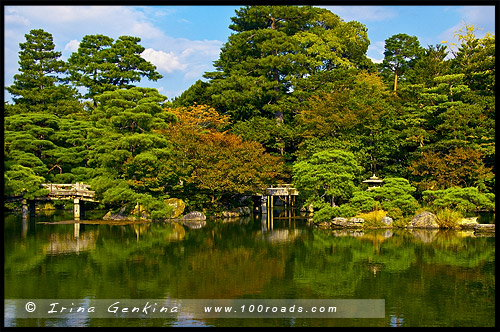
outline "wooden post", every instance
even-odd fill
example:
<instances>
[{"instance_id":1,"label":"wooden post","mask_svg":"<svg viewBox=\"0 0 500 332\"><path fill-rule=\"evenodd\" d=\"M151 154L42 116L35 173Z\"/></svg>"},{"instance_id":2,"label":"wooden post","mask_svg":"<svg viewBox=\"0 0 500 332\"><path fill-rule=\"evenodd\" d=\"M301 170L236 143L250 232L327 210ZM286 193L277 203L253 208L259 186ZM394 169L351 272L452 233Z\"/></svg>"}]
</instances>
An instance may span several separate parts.
<instances>
[{"instance_id":1,"label":"wooden post","mask_svg":"<svg viewBox=\"0 0 500 332\"><path fill-rule=\"evenodd\" d=\"M74 198L74 218L75 220L79 220L80 218L80 205L79 200L78 198Z\"/></svg>"}]
</instances>

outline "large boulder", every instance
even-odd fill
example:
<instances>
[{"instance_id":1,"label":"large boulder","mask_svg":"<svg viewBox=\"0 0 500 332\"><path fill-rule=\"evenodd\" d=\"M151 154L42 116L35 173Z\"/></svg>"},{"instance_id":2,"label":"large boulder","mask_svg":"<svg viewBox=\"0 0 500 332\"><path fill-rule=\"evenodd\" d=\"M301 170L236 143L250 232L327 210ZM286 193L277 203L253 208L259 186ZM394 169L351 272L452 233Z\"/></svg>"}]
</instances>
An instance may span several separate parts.
<instances>
[{"instance_id":1,"label":"large boulder","mask_svg":"<svg viewBox=\"0 0 500 332\"><path fill-rule=\"evenodd\" d=\"M127 207L125 206L123 206L118 213L112 213L112 211L108 211L102 219L105 220L125 220L127 219L127 215L126 217L125 213Z\"/></svg>"},{"instance_id":2,"label":"large boulder","mask_svg":"<svg viewBox=\"0 0 500 332\"><path fill-rule=\"evenodd\" d=\"M410 227L416 228L420 228L433 229L439 228L439 224L438 224L436 215L428 211L425 211L413 217L412 221L411 219Z\"/></svg>"},{"instance_id":3,"label":"large boulder","mask_svg":"<svg viewBox=\"0 0 500 332\"><path fill-rule=\"evenodd\" d=\"M358 218L354 217L348 220L350 221L350 222L354 224L361 224L365 222L366 221L362 218Z\"/></svg>"},{"instance_id":4,"label":"large boulder","mask_svg":"<svg viewBox=\"0 0 500 332\"><path fill-rule=\"evenodd\" d=\"M335 217L331 222L331 227L334 228L340 228L338 227L345 228L361 228L363 227L364 219L360 218L352 218L349 220L345 218L341 217Z\"/></svg>"},{"instance_id":5,"label":"large boulder","mask_svg":"<svg viewBox=\"0 0 500 332\"><path fill-rule=\"evenodd\" d=\"M184 216L183 215L183 220L191 220L189 221L198 220L206 220L206 216L201 212L195 211L189 213Z\"/></svg>"},{"instance_id":6,"label":"large boulder","mask_svg":"<svg viewBox=\"0 0 500 332\"><path fill-rule=\"evenodd\" d=\"M204 227L206 224L206 216L202 213L197 211L193 211L185 215L182 219L182 223L186 226L193 229L198 229Z\"/></svg>"},{"instance_id":7,"label":"large boulder","mask_svg":"<svg viewBox=\"0 0 500 332\"><path fill-rule=\"evenodd\" d=\"M393 219L387 216L384 216L381 221L383 221L381 222L388 226L392 226L393 222Z\"/></svg>"},{"instance_id":8,"label":"large boulder","mask_svg":"<svg viewBox=\"0 0 500 332\"><path fill-rule=\"evenodd\" d=\"M181 216L184 211L185 207L185 202L184 204L183 200L176 198L169 198L164 201L167 206L171 206L173 208L172 215L171 214L170 218L176 218L180 216Z\"/></svg>"}]
</instances>

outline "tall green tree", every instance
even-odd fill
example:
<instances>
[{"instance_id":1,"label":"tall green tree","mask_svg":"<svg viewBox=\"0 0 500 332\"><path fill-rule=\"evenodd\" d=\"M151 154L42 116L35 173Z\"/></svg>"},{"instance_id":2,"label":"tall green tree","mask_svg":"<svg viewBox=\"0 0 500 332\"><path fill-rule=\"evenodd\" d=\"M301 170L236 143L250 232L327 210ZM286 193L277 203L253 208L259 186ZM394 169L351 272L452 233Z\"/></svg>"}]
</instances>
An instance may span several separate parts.
<instances>
[{"instance_id":1,"label":"tall green tree","mask_svg":"<svg viewBox=\"0 0 500 332\"><path fill-rule=\"evenodd\" d=\"M366 167L366 173L371 174L384 170L397 154L397 144L394 133L394 108L388 97L390 93L381 78L376 74L352 69L348 71L339 70L333 81L323 81L323 87L319 88L305 100L301 104L301 108L296 118L300 134L303 140L297 152L298 159L316 152L312 147L316 146L321 150L328 144L339 149L353 152L360 163ZM322 141L318 146L318 140Z\"/></svg>"},{"instance_id":2,"label":"tall green tree","mask_svg":"<svg viewBox=\"0 0 500 332\"><path fill-rule=\"evenodd\" d=\"M481 123L481 128L486 129L474 135L481 139L480 149L483 153L486 166L491 167L494 171L495 165L495 142L494 135L496 120L495 104L496 98L495 93L496 89L495 78L495 35L488 33L482 38L479 38L476 33L480 28L474 25L468 24L464 24L455 34L460 43L459 45L449 44L449 48L454 57L450 61L452 74L464 74L463 81L470 89L468 96L468 103L472 104L481 109L480 115L474 118Z\"/></svg>"},{"instance_id":3,"label":"tall green tree","mask_svg":"<svg viewBox=\"0 0 500 332\"><path fill-rule=\"evenodd\" d=\"M64 75L67 70L66 63L60 59L62 53L55 50L55 46L52 35L42 29L32 29L29 34L25 34L26 42L19 44L20 48L19 55L19 73L15 75L13 84L5 89L12 95L14 106L10 105L6 108L6 115L27 112L43 112L58 115L68 114L77 111L81 108L76 98L77 94L76 90L66 85L60 84L64 79Z\"/></svg>"},{"instance_id":4,"label":"tall green tree","mask_svg":"<svg viewBox=\"0 0 500 332\"><path fill-rule=\"evenodd\" d=\"M246 120L254 116L261 116L283 122L291 121L297 104L290 102L296 82L316 73L341 67L365 67L371 64L365 55L369 43L365 26L357 22L345 22L336 15L327 10L308 6L247 6L237 11L230 29L235 31L221 50L220 58L214 63L217 71L204 74L210 81L209 89L213 101L211 105L222 112L230 114L234 120Z\"/></svg>"},{"instance_id":5,"label":"tall green tree","mask_svg":"<svg viewBox=\"0 0 500 332\"><path fill-rule=\"evenodd\" d=\"M411 36L401 33L392 36L385 40L385 44L384 59L381 65L382 73L386 73L385 76L388 77L393 75L394 77L393 91L396 92L397 88L398 80L403 77L406 71L413 66L414 62L422 54L422 49L416 36Z\"/></svg>"},{"instance_id":6,"label":"tall green tree","mask_svg":"<svg viewBox=\"0 0 500 332\"><path fill-rule=\"evenodd\" d=\"M140 201L145 204L160 200L166 196L161 182L155 179L163 161L169 154L170 143L161 135L155 132L161 129L165 129L170 121L175 121L175 117L164 109L166 97L159 94L156 89L134 87L129 89L122 89L106 92L100 95L96 96L97 108L92 111L91 120L94 126L89 129L86 142L91 148L88 152L88 165L94 169L91 185L104 202L112 206L119 206L126 203L133 203Z\"/></svg>"},{"instance_id":7,"label":"tall green tree","mask_svg":"<svg viewBox=\"0 0 500 332\"><path fill-rule=\"evenodd\" d=\"M84 97L91 98L106 91L133 87L133 83L138 82L144 77L154 81L163 77L156 70L155 66L141 57L141 53L146 49L138 43L142 40L138 37L122 36L115 41L110 37L102 35L85 35L82 40L77 51L72 54L68 60L70 74L69 79L74 85L89 89Z\"/></svg>"},{"instance_id":8,"label":"tall green tree","mask_svg":"<svg viewBox=\"0 0 500 332\"><path fill-rule=\"evenodd\" d=\"M488 118L488 112L479 104L474 102L474 93L465 82L465 74L449 74L435 77L433 86L426 88L421 85L409 85L407 88L413 96L413 100L407 103L401 116L398 121L400 128L400 140L407 149L408 162L407 167L410 177L418 186L420 190L433 189L442 189L452 186L477 186L484 190L491 190L492 181L494 177L492 169L486 162L486 156L491 153L492 134L495 127Z\"/></svg>"},{"instance_id":9,"label":"tall green tree","mask_svg":"<svg viewBox=\"0 0 500 332\"><path fill-rule=\"evenodd\" d=\"M449 61L445 60L449 53L444 45L436 44L438 45L429 45L427 49L423 50L423 55L416 60L413 67L406 72L407 81L412 84L423 84L427 87L434 85L434 78L443 75L448 72L450 65Z\"/></svg>"}]
</instances>

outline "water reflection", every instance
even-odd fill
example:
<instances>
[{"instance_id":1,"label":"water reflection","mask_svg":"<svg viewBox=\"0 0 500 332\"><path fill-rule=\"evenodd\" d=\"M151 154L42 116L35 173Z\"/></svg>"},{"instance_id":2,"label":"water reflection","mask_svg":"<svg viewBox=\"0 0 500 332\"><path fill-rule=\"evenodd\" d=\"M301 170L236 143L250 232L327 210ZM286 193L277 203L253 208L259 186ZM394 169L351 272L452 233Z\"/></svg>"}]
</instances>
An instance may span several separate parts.
<instances>
[{"instance_id":1,"label":"water reflection","mask_svg":"<svg viewBox=\"0 0 500 332\"><path fill-rule=\"evenodd\" d=\"M318 320L294 318L278 320L228 320L181 318L177 320L126 322L138 326L427 326L493 326L495 302L495 237L477 237L469 232L425 230L374 230L356 231L315 229L308 221L287 215L285 219L276 215L269 217L210 220L201 228L191 228L180 222L150 223L107 223L97 220L49 223L24 223L19 219L7 217L5 221L5 298L167 298L178 299L243 298L278 299L311 298L382 298L386 300L387 317L383 319L363 320ZM79 320L79 326L123 326L123 320ZM66 326L68 322L14 321L10 325L45 325Z\"/></svg>"},{"instance_id":2,"label":"water reflection","mask_svg":"<svg viewBox=\"0 0 500 332\"><path fill-rule=\"evenodd\" d=\"M80 237L80 223L74 223L74 230L73 234L66 234L56 233L50 234L49 243L44 246L43 252L49 255L65 254L72 253L78 253L83 251L91 250L96 248L96 241L98 234L97 230L93 230L85 232Z\"/></svg>"},{"instance_id":3,"label":"water reflection","mask_svg":"<svg viewBox=\"0 0 500 332\"><path fill-rule=\"evenodd\" d=\"M404 315L395 313L396 314L390 314L390 326L393 327L403 327L404 325Z\"/></svg>"}]
</instances>

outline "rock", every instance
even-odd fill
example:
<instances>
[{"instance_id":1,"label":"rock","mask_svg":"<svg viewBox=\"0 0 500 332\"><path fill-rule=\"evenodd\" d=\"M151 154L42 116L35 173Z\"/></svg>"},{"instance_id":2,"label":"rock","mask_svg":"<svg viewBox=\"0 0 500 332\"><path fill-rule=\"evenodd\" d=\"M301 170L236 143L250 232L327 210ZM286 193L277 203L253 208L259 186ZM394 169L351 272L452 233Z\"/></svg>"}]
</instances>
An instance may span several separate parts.
<instances>
[{"instance_id":1,"label":"rock","mask_svg":"<svg viewBox=\"0 0 500 332\"><path fill-rule=\"evenodd\" d=\"M164 201L167 206L169 206L173 207L173 209L172 214L170 218L176 218L180 216L181 216L184 211L185 207L185 202L184 204L183 200L176 198L169 198Z\"/></svg>"},{"instance_id":2,"label":"rock","mask_svg":"<svg viewBox=\"0 0 500 332\"><path fill-rule=\"evenodd\" d=\"M238 208L238 212L239 212L241 216L246 216L251 214L251 210L250 207L240 207Z\"/></svg>"},{"instance_id":3,"label":"rock","mask_svg":"<svg viewBox=\"0 0 500 332\"><path fill-rule=\"evenodd\" d=\"M388 226L391 226L393 222L393 219L387 216L384 216L381 221Z\"/></svg>"},{"instance_id":4,"label":"rock","mask_svg":"<svg viewBox=\"0 0 500 332\"><path fill-rule=\"evenodd\" d=\"M413 217L409 227L434 229L439 228L439 225L437 221L437 218L433 213L426 211L423 212Z\"/></svg>"},{"instance_id":5,"label":"rock","mask_svg":"<svg viewBox=\"0 0 500 332\"><path fill-rule=\"evenodd\" d=\"M481 232L494 233L495 231L495 224L478 224L475 229L475 233L483 233Z\"/></svg>"},{"instance_id":6,"label":"rock","mask_svg":"<svg viewBox=\"0 0 500 332\"><path fill-rule=\"evenodd\" d=\"M126 220L127 218L127 217L124 213L127 208L128 207L124 206L118 211L120 212L113 214L110 210L103 218L103 220Z\"/></svg>"},{"instance_id":7,"label":"rock","mask_svg":"<svg viewBox=\"0 0 500 332\"><path fill-rule=\"evenodd\" d=\"M351 218L351 220L349 220L345 218L339 217L337 217L332 220L331 225L334 228L340 228L338 227L347 228L362 228L364 220L360 218Z\"/></svg>"},{"instance_id":8,"label":"rock","mask_svg":"<svg viewBox=\"0 0 500 332\"><path fill-rule=\"evenodd\" d=\"M336 217L332 220L332 224L335 225L341 226L345 226L348 221L346 218L339 217Z\"/></svg>"},{"instance_id":9,"label":"rock","mask_svg":"<svg viewBox=\"0 0 500 332\"><path fill-rule=\"evenodd\" d=\"M186 226L193 229L198 229L204 227L206 224L206 217L203 213L196 211L194 211L187 214L183 217L182 223Z\"/></svg>"},{"instance_id":10,"label":"rock","mask_svg":"<svg viewBox=\"0 0 500 332\"><path fill-rule=\"evenodd\" d=\"M477 221L477 217L474 217L470 218L464 218L460 220L457 224L458 228L463 229L475 229L479 224Z\"/></svg>"},{"instance_id":11,"label":"rock","mask_svg":"<svg viewBox=\"0 0 500 332\"><path fill-rule=\"evenodd\" d=\"M225 211L221 213L221 216L227 218L234 218L238 217L251 215L251 208L249 207L240 207L230 211Z\"/></svg>"},{"instance_id":12,"label":"rock","mask_svg":"<svg viewBox=\"0 0 500 332\"><path fill-rule=\"evenodd\" d=\"M194 211L189 213L184 216L183 215L183 220L204 220L202 221L206 220L206 216L202 213L197 211Z\"/></svg>"}]
</instances>

